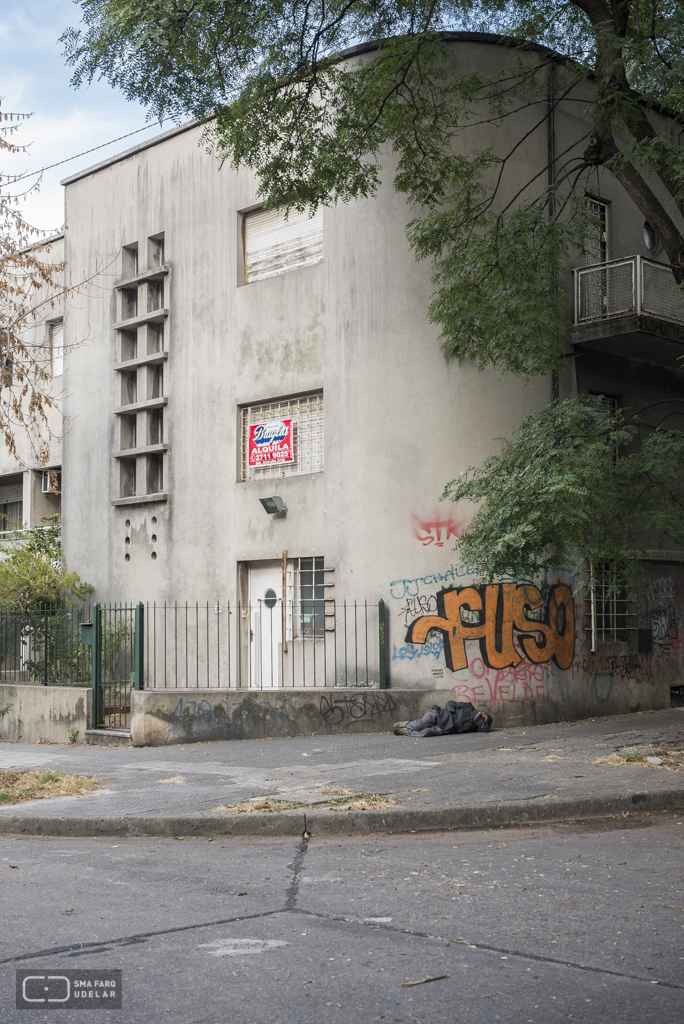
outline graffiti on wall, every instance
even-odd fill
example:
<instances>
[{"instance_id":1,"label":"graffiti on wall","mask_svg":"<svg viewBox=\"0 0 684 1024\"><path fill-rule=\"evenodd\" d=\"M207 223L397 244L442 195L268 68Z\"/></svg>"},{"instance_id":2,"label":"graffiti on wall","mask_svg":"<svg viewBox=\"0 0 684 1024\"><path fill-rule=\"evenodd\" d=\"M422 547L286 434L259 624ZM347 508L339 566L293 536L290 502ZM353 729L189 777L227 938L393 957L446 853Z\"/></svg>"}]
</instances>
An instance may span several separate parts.
<instances>
[{"instance_id":1,"label":"graffiti on wall","mask_svg":"<svg viewBox=\"0 0 684 1024\"><path fill-rule=\"evenodd\" d=\"M671 604L664 607L658 607L650 611L650 631L652 646L662 653L668 655L674 650L678 650L680 643L676 607Z\"/></svg>"},{"instance_id":2,"label":"graffiti on wall","mask_svg":"<svg viewBox=\"0 0 684 1024\"><path fill-rule=\"evenodd\" d=\"M437 614L422 614L409 625L405 639L407 644L421 645L434 640L434 632L442 636L447 667L452 671L469 668L465 641L478 640L482 662L490 668L505 669L519 665L524 657L534 664L543 664L553 661L560 669L567 669L572 665L575 648L575 614L572 591L566 584L554 584L544 594L532 583L497 583L479 587L471 586L442 590L435 595Z\"/></svg>"},{"instance_id":3,"label":"graffiti on wall","mask_svg":"<svg viewBox=\"0 0 684 1024\"><path fill-rule=\"evenodd\" d=\"M463 523L455 520L451 511L447 515L442 512L435 512L423 519L415 513L411 516L411 523L414 536L425 546L441 547L452 538L458 538Z\"/></svg>"}]
</instances>

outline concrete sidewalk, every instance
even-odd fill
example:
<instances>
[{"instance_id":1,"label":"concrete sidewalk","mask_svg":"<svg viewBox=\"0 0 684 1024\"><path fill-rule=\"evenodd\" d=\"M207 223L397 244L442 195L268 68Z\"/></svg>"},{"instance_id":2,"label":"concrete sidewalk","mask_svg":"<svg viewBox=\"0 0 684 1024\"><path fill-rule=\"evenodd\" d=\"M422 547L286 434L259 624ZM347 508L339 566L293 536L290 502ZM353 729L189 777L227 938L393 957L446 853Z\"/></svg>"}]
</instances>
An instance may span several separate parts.
<instances>
[{"instance_id":1,"label":"concrete sidewalk","mask_svg":"<svg viewBox=\"0 0 684 1024\"><path fill-rule=\"evenodd\" d=\"M35 801L0 809L0 833L86 836L287 835L386 832L513 824L684 807L684 773L638 764L618 768L593 762L624 747L648 748L648 752L684 748L684 709L670 709L639 714L422 740L379 734L212 743L160 748L126 748L0 743L0 768L54 769L95 776L103 787L91 795ZM383 793L397 802L383 811L335 811L320 790L327 786L343 786L358 792ZM307 806L290 811L228 815L212 808L268 795L300 802Z\"/></svg>"}]
</instances>

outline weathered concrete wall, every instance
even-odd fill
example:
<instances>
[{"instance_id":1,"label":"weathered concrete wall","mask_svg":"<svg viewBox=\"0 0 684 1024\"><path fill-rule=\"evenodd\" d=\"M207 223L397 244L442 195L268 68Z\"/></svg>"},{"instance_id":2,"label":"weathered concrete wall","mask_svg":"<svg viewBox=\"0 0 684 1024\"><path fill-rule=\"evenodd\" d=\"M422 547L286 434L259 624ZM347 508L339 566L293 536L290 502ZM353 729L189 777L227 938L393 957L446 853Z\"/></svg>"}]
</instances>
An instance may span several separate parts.
<instances>
[{"instance_id":1,"label":"weathered concrete wall","mask_svg":"<svg viewBox=\"0 0 684 1024\"><path fill-rule=\"evenodd\" d=\"M0 719L0 738L4 741L38 742L42 739L51 742L84 742L86 729L90 727L92 716L92 689L85 687L71 687L0 684L0 710L9 703L12 709Z\"/></svg>"},{"instance_id":2,"label":"weathered concrete wall","mask_svg":"<svg viewBox=\"0 0 684 1024\"><path fill-rule=\"evenodd\" d=\"M217 740L278 738L311 735L332 735L391 731L393 722L416 719L436 703L443 706L455 696L450 690L392 690L331 688L327 689L235 690L202 689L133 691L132 696L132 739L134 745L158 745ZM495 718L495 728L540 724L554 721L669 707L669 687L655 685L645 688L629 682L614 688L608 696L589 680L574 691L571 702L556 693L546 700L501 704Z\"/></svg>"},{"instance_id":3,"label":"weathered concrete wall","mask_svg":"<svg viewBox=\"0 0 684 1024\"><path fill-rule=\"evenodd\" d=\"M680 564L653 561L648 567L648 588L629 606L630 612L615 637L598 629L596 649L592 652L587 589L580 589L570 570L559 569L534 582L504 583L473 592L471 572L452 565L425 577L393 581L388 604L391 686L449 689L453 699L470 701L481 709L490 711L500 721L524 724L621 713L669 706L670 688L684 683L684 575ZM462 623L458 644L452 631L458 622L445 605L445 587L470 595L466 607L478 608L479 624ZM568 626L563 637L551 624L553 593L573 594L567 605ZM504 588L508 590L498 628L485 628L496 612L494 604ZM521 616L512 614L518 593L530 604L522 617L529 627L529 635L521 631ZM536 599L543 601L542 630L535 636L535 622L528 617ZM421 620L433 628L420 632Z\"/></svg>"},{"instance_id":4,"label":"weathered concrete wall","mask_svg":"<svg viewBox=\"0 0 684 1024\"><path fill-rule=\"evenodd\" d=\"M429 261L417 263L406 238L406 224L415 214L392 186L393 160L389 154L377 196L324 209L322 262L247 285L242 284L241 213L258 204L257 181L249 169L222 168L201 142L203 129L191 123L70 177L66 186L66 256L72 281L88 277L104 264L110 277L101 277L70 306L65 324L69 352L64 382L66 414L73 417L64 441L64 543L67 562L107 600L208 601L216 608L247 600L238 581L265 566L316 554L334 574L336 600L387 601L392 712L350 720L353 729L418 714L424 698L401 697L398 692L440 692L491 710L499 723L526 723L667 706L668 688L684 679L680 639L684 584L668 566L654 575L653 594L643 601L630 628L590 649L585 601L572 572L560 565L542 579L497 581L503 612L489 615L489 597L467 610L480 618L449 619L440 607L445 588L472 585L473 570L458 564L452 548L471 510L438 503L445 483L495 452L526 416L548 404L553 392L550 377L530 383L445 356L437 326L426 317L432 286ZM134 505L117 506L120 440L113 411L122 404L121 380L114 369L121 357L112 325L123 316L113 285L127 275L121 247L138 244L139 272L153 267L148 239L164 233L165 288L164 441L167 445L163 502L138 494ZM316 390L325 393L325 466L316 474L240 481L239 407ZM505 202L536 173L546 175L549 139L533 104L499 126L484 124L458 137L464 153L493 146L512 148ZM163 730L218 735L252 735L251 709L294 700L293 693L228 695L216 722L214 690L197 699L202 714L164 708ZM674 371L645 374L636 361L616 372L585 356L590 372L580 371L581 388L603 388L633 408L683 393L684 377ZM610 256L645 255L643 218L615 178L605 175L596 185L610 206ZM499 46L474 38L453 43L453 57L460 69L494 72L511 55ZM555 114L556 147L567 161L584 149L575 100ZM186 686L201 676L194 658L172 655L157 658L170 685ZM572 636L549 620L552 588L571 588ZM268 518L257 499L276 492L289 508L286 517ZM514 613L502 591L518 584L533 596ZM559 379L561 398L575 393L578 383L574 359ZM461 657L446 652L456 626L464 635ZM138 397L148 396L147 368L139 368ZM433 616L443 620L419 638L420 620ZM186 697L146 694L136 700L178 702ZM240 636L245 664L253 630L244 628ZM305 731L321 728L318 712L298 726ZM592 86L587 82L581 95L590 101Z\"/></svg>"}]
</instances>

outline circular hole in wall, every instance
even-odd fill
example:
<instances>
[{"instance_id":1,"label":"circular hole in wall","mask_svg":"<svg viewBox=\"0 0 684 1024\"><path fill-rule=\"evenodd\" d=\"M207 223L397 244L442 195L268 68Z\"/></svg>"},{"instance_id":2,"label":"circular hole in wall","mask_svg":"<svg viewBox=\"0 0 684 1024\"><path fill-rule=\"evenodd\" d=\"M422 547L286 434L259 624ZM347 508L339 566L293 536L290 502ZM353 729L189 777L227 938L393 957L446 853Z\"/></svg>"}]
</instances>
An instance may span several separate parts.
<instances>
[{"instance_id":1,"label":"circular hole in wall","mask_svg":"<svg viewBox=\"0 0 684 1024\"><path fill-rule=\"evenodd\" d=\"M157 517L155 516L153 516L151 520L152 524L155 525L156 525L157 521Z\"/></svg>"},{"instance_id":2,"label":"circular hole in wall","mask_svg":"<svg viewBox=\"0 0 684 1024\"><path fill-rule=\"evenodd\" d=\"M130 527L130 520L128 519L126 519L125 523L125 527L128 528Z\"/></svg>"},{"instance_id":3,"label":"circular hole in wall","mask_svg":"<svg viewBox=\"0 0 684 1024\"><path fill-rule=\"evenodd\" d=\"M127 562L130 561L130 554L127 552L125 555L125 559Z\"/></svg>"},{"instance_id":4,"label":"circular hole in wall","mask_svg":"<svg viewBox=\"0 0 684 1024\"><path fill-rule=\"evenodd\" d=\"M128 536L126 536L125 540L125 544L128 545L130 544L130 537Z\"/></svg>"},{"instance_id":5,"label":"circular hole in wall","mask_svg":"<svg viewBox=\"0 0 684 1024\"><path fill-rule=\"evenodd\" d=\"M156 560L157 556L157 553L153 551L151 554L151 558L155 560Z\"/></svg>"},{"instance_id":6,"label":"circular hole in wall","mask_svg":"<svg viewBox=\"0 0 684 1024\"><path fill-rule=\"evenodd\" d=\"M151 537L151 541L154 543L156 543L157 539L157 535L155 534L154 533Z\"/></svg>"}]
</instances>

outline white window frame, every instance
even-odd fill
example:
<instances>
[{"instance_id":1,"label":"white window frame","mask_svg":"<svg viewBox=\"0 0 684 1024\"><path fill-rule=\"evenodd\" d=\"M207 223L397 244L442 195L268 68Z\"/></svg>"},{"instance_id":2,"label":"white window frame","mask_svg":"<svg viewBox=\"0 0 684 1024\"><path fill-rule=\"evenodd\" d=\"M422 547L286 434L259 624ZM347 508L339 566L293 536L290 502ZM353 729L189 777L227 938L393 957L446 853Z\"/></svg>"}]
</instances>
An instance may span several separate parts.
<instances>
[{"instance_id":1,"label":"white window frame","mask_svg":"<svg viewBox=\"0 0 684 1024\"><path fill-rule=\"evenodd\" d=\"M588 266L606 262L610 260L610 203L587 194L584 201L586 213L594 219L599 221L602 225L597 236L593 224L591 237L585 237L584 241L585 255L585 264ZM592 248L597 245L598 253L590 251L590 245Z\"/></svg>"},{"instance_id":2,"label":"white window frame","mask_svg":"<svg viewBox=\"0 0 684 1024\"><path fill-rule=\"evenodd\" d=\"M51 372L53 377L58 377L64 374L64 319L60 318L61 319L50 322L49 327L50 354L51 364ZM55 334L57 329L60 329L60 343L55 347Z\"/></svg>"}]
</instances>

